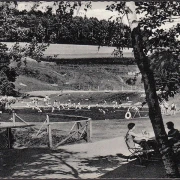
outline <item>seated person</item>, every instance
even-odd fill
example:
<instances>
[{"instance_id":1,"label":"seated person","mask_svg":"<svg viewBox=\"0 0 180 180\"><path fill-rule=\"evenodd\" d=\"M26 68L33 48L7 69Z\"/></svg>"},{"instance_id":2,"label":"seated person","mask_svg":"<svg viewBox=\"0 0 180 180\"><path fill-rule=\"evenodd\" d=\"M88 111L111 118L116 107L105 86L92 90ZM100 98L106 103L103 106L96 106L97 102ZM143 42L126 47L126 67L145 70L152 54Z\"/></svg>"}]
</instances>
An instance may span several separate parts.
<instances>
[{"instance_id":1,"label":"seated person","mask_svg":"<svg viewBox=\"0 0 180 180\"><path fill-rule=\"evenodd\" d=\"M139 148L140 147L142 147L144 149L149 149L149 148L146 142L146 138L141 135L139 135L134 132L135 126L135 124L133 123L129 123L128 126L128 132L127 132L125 137L126 139L127 142L128 140L128 144L132 144L133 145L134 143L135 147Z\"/></svg>"},{"instance_id":2,"label":"seated person","mask_svg":"<svg viewBox=\"0 0 180 180\"><path fill-rule=\"evenodd\" d=\"M168 141L170 146L172 146L180 140L180 134L178 130L174 128L174 123L170 121L166 123L168 130L169 128L168 137Z\"/></svg>"}]
</instances>

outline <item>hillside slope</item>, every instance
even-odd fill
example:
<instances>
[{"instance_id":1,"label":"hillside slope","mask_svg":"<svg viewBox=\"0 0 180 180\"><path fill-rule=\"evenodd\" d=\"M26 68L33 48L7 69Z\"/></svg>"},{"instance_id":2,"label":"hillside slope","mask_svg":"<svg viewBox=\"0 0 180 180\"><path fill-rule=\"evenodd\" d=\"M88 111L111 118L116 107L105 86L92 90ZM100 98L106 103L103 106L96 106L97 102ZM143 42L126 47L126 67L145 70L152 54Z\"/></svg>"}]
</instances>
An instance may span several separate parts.
<instances>
[{"instance_id":1,"label":"hillside slope","mask_svg":"<svg viewBox=\"0 0 180 180\"><path fill-rule=\"evenodd\" d=\"M22 66L19 71L20 75L15 83L17 89L19 89L23 92L29 91L44 90L103 90L118 90L125 89L129 90L136 87L131 87L124 82L129 78L134 76L128 73L130 72L138 72L137 67L133 65L128 66L116 65L92 65L94 64L88 65L69 65L71 64L63 65L58 65L54 63L50 63L42 62L38 63L35 61L28 61L27 66ZM137 83L138 88L142 88L142 85L138 79Z\"/></svg>"}]
</instances>

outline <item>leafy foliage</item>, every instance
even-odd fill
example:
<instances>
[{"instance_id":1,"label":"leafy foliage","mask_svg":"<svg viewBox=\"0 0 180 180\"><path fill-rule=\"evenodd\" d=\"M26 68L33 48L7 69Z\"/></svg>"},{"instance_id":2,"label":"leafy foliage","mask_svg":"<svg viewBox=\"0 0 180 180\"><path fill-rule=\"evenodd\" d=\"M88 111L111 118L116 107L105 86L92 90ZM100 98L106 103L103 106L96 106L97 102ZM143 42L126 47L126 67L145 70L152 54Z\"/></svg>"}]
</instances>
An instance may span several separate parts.
<instances>
[{"instance_id":1,"label":"leafy foliage","mask_svg":"<svg viewBox=\"0 0 180 180\"><path fill-rule=\"evenodd\" d=\"M162 91L163 92L162 95L163 98L167 99L168 96L174 96L179 90L180 81L179 62L180 64L178 57L173 54L169 51L162 51L158 52L155 52L151 58L152 63L151 68L156 70L154 74L156 81L156 83L157 89Z\"/></svg>"},{"instance_id":2,"label":"leafy foliage","mask_svg":"<svg viewBox=\"0 0 180 180\"><path fill-rule=\"evenodd\" d=\"M18 68L20 68L23 62L26 66L26 57L28 56L34 58L38 61L39 61L41 56L43 55L43 51L47 48L47 44L44 44L38 45L36 40L34 38L31 43L26 45L25 47L22 47L18 44L20 43L15 43L15 44L9 52L8 49L6 45L1 43L0 44L0 94L5 95L14 95L15 93L14 89L15 87L13 83L18 75ZM10 67L10 63L12 62L16 62L17 67Z\"/></svg>"},{"instance_id":3,"label":"leafy foliage","mask_svg":"<svg viewBox=\"0 0 180 180\"><path fill-rule=\"evenodd\" d=\"M13 84L9 83L9 81L13 81L15 80L14 77L15 73L14 69L9 67L9 65L10 63L8 54L5 52L8 50L7 46L1 43L0 44L0 94L6 94L7 91L7 94L12 93L14 88L13 89Z\"/></svg>"},{"instance_id":4,"label":"leafy foliage","mask_svg":"<svg viewBox=\"0 0 180 180\"><path fill-rule=\"evenodd\" d=\"M4 14L0 12L0 23L2 27L0 30L0 39L5 41L26 42L31 42L32 37L36 37L38 42L46 42L66 44L71 43L75 44L104 45L108 45L113 46L121 44L125 45L126 48L130 41L130 28L123 24L116 23L115 21L98 20L97 18L92 18L73 16L75 8L78 11L82 6L82 2L65 2L62 1L54 3L58 7L55 14L52 13L52 7L46 7L46 11L44 12L37 10L38 4L29 11L24 10L19 12L16 8L14 8L8 11L6 9L6 19L4 19ZM91 3L86 1L85 6L85 12L89 8L91 8Z\"/></svg>"},{"instance_id":5,"label":"leafy foliage","mask_svg":"<svg viewBox=\"0 0 180 180\"><path fill-rule=\"evenodd\" d=\"M156 82L156 86L157 90L161 90L162 94L164 98L168 99L168 96L173 96L179 91L180 81L180 74L179 70L180 60L180 41L178 40L180 29L180 24L178 24L172 28L167 30L161 27L164 24L173 22L173 18L180 15L180 3L172 1L162 2L150 1L152 2L145 2L136 2L136 14L143 14L139 20L139 26L141 30L141 33L143 41L142 43L144 48L144 52L148 58L151 66L150 68L153 70ZM125 2L116 2L107 7L108 10L114 11L118 11L121 20L126 14L128 18L128 13L131 13L129 8L127 7ZM121 49L124 45L116 45Z\"/></svg>"},{"instance_id":6,"label":"leafy foliage","mask_svg":"<svg viewBox=\"0 0 180 180\"><path fill-rule=\"evenodd\" d=\"M26 57L31 57L39 61L48 45L49 44L43 43L39 45L37 39L34 37L32 37L30 43L25 46L26 47L21 47L17 41L14 46L9 50L5 44L0 43L0 94L5 95L15 95L16 93L14 89L15 89L15 85L13 83L18 75L17 70L21 65L22 63L26 64ZM0 8L3 16L1 20L3 22L1 27L1 31L4 31L6 36L10 38L18 41L23 39L26 35L27 32L21 29L17 24L12 15L12 9L9 8L9 2L3 2ZM11 62L16 62L17 67L10 67ZM39 29L37 32L42 35L41 27L39 25ZM41 37L41 41L43 40L42 36L38 36Z\"/></svg>"},{"instance_id":7,"label":"leafy foliage","mask_svg":"<svg viewBox=\"0 0 180 180\"><path fill-rule=\"evenodd\" d=\"M14 84L7 80L9 79L2 77L0 79L1 80L0 85L0 94L5 95L15 95L16 93L14 89L15 89L15 88Z\"/></svg>"}]
</instances>

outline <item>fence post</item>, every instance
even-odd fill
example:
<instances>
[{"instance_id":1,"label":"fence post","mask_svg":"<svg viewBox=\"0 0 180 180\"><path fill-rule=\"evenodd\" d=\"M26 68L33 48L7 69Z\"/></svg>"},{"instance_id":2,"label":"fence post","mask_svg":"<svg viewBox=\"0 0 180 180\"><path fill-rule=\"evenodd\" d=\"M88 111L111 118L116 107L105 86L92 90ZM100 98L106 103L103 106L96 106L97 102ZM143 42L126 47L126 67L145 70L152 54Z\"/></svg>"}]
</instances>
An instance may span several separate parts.
<instances>
[{"instance_id":1,"label":"fence post","mask_svg":"<svg viewBox=\"0 0 180 180\"><path fill-rule=\"evenodd\" d=\"M90 121L89 122L90 126L89 124L90 137L90 141L91 141L92 135L92 120L93 119L89 118Z\"/></svg>"},{"instance_id":2,"label":"fence post","mask_svg":"<svg viewBox=\"0 0 180 180\"><path fill-rule=\"evenodd\" d=\"M90 142L91 140L91 128L92 130L91 125L91 118L89 118L86 122L86 128L87 138L87 142Z\"/></svg>"},{"instance_id":3,"label":"fence post","mask_svg":"<svg viewBox=\"0 0 180 180\"><path fill-rule=\"evenodd\" d=\"M49 115L47 115L47 126L48 140L49 140L48 145L49 148L52 148L52 134L51 127L49 119Z\"/></svg>"},{"instance_id":4,"label":"fence post","mask_svg":"<svg viewBox=\"0 0 180 180\"><path fill-rule=\"evenodd\" d=\"M77 131L78 141L80 137L79 130L80 125L79 122L76 123L77 127Z\"/></svg>"},{"instance_id":5,"label":"fence post","mask_svg":"<svg viewBox=\"0 0 180 180\"><path fill-rule=\"evenodd\" d=\"M13 116L12 118L13 122L14 127L15 125L15 112L13 110Z\"/></svg>"}]
</instances>

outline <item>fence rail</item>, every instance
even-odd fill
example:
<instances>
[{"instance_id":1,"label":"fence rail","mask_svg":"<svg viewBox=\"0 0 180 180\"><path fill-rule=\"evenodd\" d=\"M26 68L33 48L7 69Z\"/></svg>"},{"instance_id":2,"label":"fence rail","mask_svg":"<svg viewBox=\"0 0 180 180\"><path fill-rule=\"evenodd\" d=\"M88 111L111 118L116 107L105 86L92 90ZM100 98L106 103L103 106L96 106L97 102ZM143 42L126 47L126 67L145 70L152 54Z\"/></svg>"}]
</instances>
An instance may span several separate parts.
<instances>
[{"instance_id":1,"label":"fence rail","mask_svg":"<svg viewBox=\"0 0 180 180\"><path fill-rule=\"evenodd\" d=\"M66 143L67 142L74 142L82 140L86 140L84 141L89 142L91 141L92 129L91 119L87 117L80 116L66 115L69 117L76 117L84 119L82 120L78 120L66 122L53 122L51 119L51 118L56 117L56 118L64 116L67 116L63 114L46 114L46 118L45 120L40 127L40 128L35 127L31 127L31 128L33 131L33 138L40 141L39 135L45 133L43 139L47 134L47 139L46 139L48 147L51 148L57 148L61 145ZM69 122L73 123L72 128L71 126L70 131L67 132L65 136L61 137L58 140L58 137L55 137L54 130L53 128L52 130L52 126L58 124L69 123ZM27 122L22 118L14 112L13 111L12 118L10 119L13 123L14 127L17 126L17 120L19 120L25 124L25 125L30 126L28 122ZM23 140L20 142L24 142ZM59 131L58 129L56 132ZM24 138L22 137L21 137L22 139ZM28 140L31 141L31 140L32 139Z\"/></svg>"}]
</instances>

